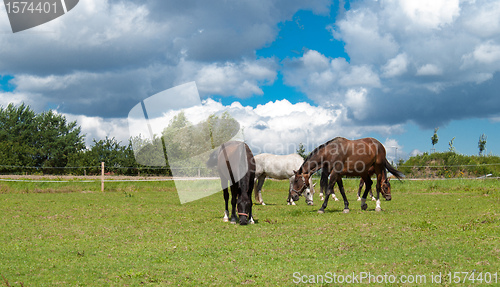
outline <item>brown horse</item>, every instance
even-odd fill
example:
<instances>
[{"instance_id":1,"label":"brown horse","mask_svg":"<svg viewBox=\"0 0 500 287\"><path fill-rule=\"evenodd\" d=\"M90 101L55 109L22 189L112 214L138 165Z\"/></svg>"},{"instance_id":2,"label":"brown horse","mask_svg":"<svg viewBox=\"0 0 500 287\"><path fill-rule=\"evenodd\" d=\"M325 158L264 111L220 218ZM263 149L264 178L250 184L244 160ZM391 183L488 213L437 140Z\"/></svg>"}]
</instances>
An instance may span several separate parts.
<instances>
[{"instance_id":1,"label":"brown horse","mask_svg":"<svg viewBox=\"0 0 500 287\"><path fill-rule=\"evenodd\" d=\"M215 151L211 155L206 165L210 167L216 166L220 177L224 195L225 203L224 222L229 221L228 216L229 215L228 206L229 197L228 186L230 186L232 198L231 201L232 206L231 219L231 223L236 224L236 208L239 219L240 225L246 225L248 222L253 224L252 207L253 203L251 197L254 185L255 173L256 169L253 155L247 144L237 141L230 141L223 144Z\"/></svg>"},{"instance_id":2,"label":"brown horse","mask_svg":"<svg viewBox=\"0 0 500 287\"><path fill-rule=\"evenodd\" d=\"M345 204L344 213L349 212L349 204L345 194L342 180L342 176L358 176L362 178L366 184L366 188L361 201L361 209L367 210L366 198L370 190L373 183L370 176L370 168L373 168L373 172L377 177L377 182L376 186L377 196L376 212L381 210L379 197L381 190L381 185L387 177L386 169L388 170L398 178L402 178L402 174L389 164L386 158L386 152L384 146L377 140L373 138L365 138L351 141L341 137L337 137L319 146L314 150L309 155L298 171L295 171L295 179L290 192L292 199L296 200L307 186L311 175L322 168L322 184L324 185L329 176L325 200L322 206L318 212L322 214L327 206L329 197L336 182L338 185Z\"/></svg>"}]
</instances>

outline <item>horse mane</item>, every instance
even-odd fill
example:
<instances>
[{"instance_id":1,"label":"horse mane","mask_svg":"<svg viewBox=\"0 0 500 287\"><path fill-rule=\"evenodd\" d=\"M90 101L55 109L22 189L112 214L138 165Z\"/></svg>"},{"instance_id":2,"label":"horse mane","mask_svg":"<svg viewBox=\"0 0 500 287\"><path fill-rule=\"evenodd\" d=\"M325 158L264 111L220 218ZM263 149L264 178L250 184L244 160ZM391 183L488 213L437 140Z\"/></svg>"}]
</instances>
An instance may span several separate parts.
<instances>
[{"instance_id":1,"label":"horse mane","mask_svg":"<svg viewBox=\"0 0 500 287\"><path fill-rule=\"evenodd\" d=\"M317 147L308 155L304 161L304 163L310 160L318 151L322 149L326 146L332 142L342 138L343 137L336 137L330 140L325 143L324 143ZM300 171L302 171L303 164L299 170Z\"/></svg>"}]
</instances>

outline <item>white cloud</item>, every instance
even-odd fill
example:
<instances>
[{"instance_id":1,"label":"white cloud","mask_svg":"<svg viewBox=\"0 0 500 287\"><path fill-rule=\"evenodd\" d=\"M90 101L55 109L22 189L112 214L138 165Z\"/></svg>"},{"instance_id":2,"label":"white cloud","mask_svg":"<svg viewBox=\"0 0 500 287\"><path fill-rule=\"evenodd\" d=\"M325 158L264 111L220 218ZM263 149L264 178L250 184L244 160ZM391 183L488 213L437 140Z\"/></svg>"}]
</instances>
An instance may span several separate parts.
<instances>
[{"instance_id":1,"label":"white cloud","mask_svg":"<svg viewBox=\"0 0 500 287\"><path fill-rule=\"evenodd\" d=\"M389 161L390 162L396 162L401 158L405 158L406 153L404 152L403 148L404 147L400 145L396 139L386 138L385 142L383 144L386 150L386 157Z\"/></svg>"},{"instance_id":2,"label":"white cloud","mask_svg":"<svg viewBox=\"0 0 500 287\"><path fill-rule=\"evenodd\" d=\"M346 14L346 18L341 20L336 23L336 28L331 28L334 37L345 42L345 48L351 58L351 63L376 64L384 63L388 59L394 57L399 48L397 43L391 34L386 32L383 28L381 21L375 13L368 9L351 10Z\"/></svg>"},{"instance_id":3,"label":"white cloud","mask_svg":"<svg viewBox=\"0 0 500 287\"><path fill-rule=\"evenodd\" d=\"M243 106L238 102L234 102L230 105L226 106L211 99L206 99L201 106L195 106L184 110L185 115L191 122L196 124L211 115L226 112L230 113L239 123L243 131L241 136L249 144L255 154L266 152L278 154L286 154L296 152L299 143L303 143L309 151L321 144L337 136L341 136L352 139L357 138L368 131L383 134L402 133L402 125L354 126L345 116L346 110L342 108L334 109L315 106L305 103L293 104L286 100L270 102L256 107ZM128 143L130 136L137 136L130 134L127 120L119 118L109 119L76 115L64 114L71 121L76 120L78 125L82 127L82 133L87 135L86 140L87 147L92 144L93 139L102 139L106 137L114 137L124 145ZM151 119L155 125L162 123L166 126L177 112L172 112L155 119ZM137 127L130 130L139 130Z\"/></svg>"},{"instance_id":4,"label":"white cloud","mask_svg":"<svg viewBox=\"0 0 500 287\"><path fill-rule=\"evenodd\" d=\"M446 24L450 24L458 17L460 13L459 0L400 0L399 2L405 13L413 22L414 24L429 28L439 28Z\"/></svg>"},{"instance_id":5,"label":"white cloud","mask_svg":"<svg viewBox=\"0 0 500 287\"><path fill-rule=\"evenodd\" d=\"M70 121L76 121L77 125L81 127L81 135L86 135L85 140L86 146L89 147L93 145L93 141L96 140L96 141L104 139L106 136L113 139L113 137L123 145L125 146L128 144L130 136L128 127L127 123L127 119L119 118L109 118L105 119L101 117L91 117L82 115L62 114Z\"/></svg>"},{"instance_id":6,"label":"white cloud","mask_svg":"<svg viewBox=\"0 0 500 287\"><path fill-rule=\"evenodd\" d=\"M443 73L442 69L437 66L433 64L425 64L417 69L417 71L416 75L419 76L433 76L440 75Z\"/></svg>"},{"instance_id":7,"label":"white cloud","mask_svg":"<svg viewBox=\"0 0 500 287\"><path fill-rule=\"evenodd\" d=\"M468 8L470 12L464 17L464 27L469 31L474 34L486 39L494 36L500 34L500 2L496 1L482 1L479 3L470 3L470 6L463 2L463 5L467 5L467 10Z\"/></svg>"},{"instance_id":8,"label":"white cloud","mask_svg":"<svg viewBox=\"0 0 500 287\"><path fill-rule=\"evenodd\" d=\"M276 69L278 65L271 59L260 59L255 61L245 60L240 63L227 62L223 64L215 63L208 64L204 63L180 61L179 67L182 72L182 76L176 81L180 83L190 80L196 81L199 91L204 95L209 95L213 94L222 95L232 95L243 98L255 95L262 95L263 92L260 86L265 85L269 85L273 83L277 75Z\"/></svg>"},{"instance_id":9,"label":"white cloud","mask_svg":"<svg viewBox=\"0 0 500 287\"><path fill-rule=\"evenodd\" d=\"M399 76L403 74L407 71L408 63L408 58L406 54L402 53L391 59L382 67L382 76L385 77L395 77Z\"/></svg>"},{"instance_id":10,"label":"white cloud","mask_svg":"<svg viewBox=\"0 0 500 287\"><path fill-rule=\"evenodd\" d=\"M362 89L364 94L368 93L368 89L380 87L380 80L376 72L369 65L355 65L348 63L345 59L341 58L331 59L314 50L309 50L301 57L285 62L284 79L285 83L297 87L312 99L319 103L324 103L332 105L340 105L345 104L346 93L351 90Z\"/></svg>"},{"instance_id":11,"label":"white cloud","mask_svg":"<svg viewBox=\"0 0 500 287\"><path fill-rule=\"evenodd\" d=\"M367 90L365 89L353 90L355 89L351 89L347 91L346 96L345 102L347 107L349 107L353 113L355 118L359 120L362 120L366 118L367 114L366 115L367 101Z\"/></svg>"},{"instance_id":12,"label":"white cloud","mask_svg":"<svg viewBox=\"0 0 500 287\"><path fill-rule=\"evenodd\" d=\"M178 2L154 0L148 1L111 1L90 0L81 2L66 15L32 29L15 34L0 33L0 74L13 75L18 86L14 94L42 94L37 100L41 107L57 104L61 112L108 118L125 116L129 108L140 100L157 92L188 81L196 81L203 95L217 94L244 97L263 94L261 86L272 84L276 77L278 67L274 59L257 59L254 51L272 42L278 34L278 23L288 20L299 10L311 10L315 13L328 14L330 4L328 0L302 1L295 0L251 1L230 1L216 2L198 1ZM11 30L5 13L0 26L5 31Z\"/></svg>"},{"instance_id":13,"label":"white cloud","mask_svg":"<svg viewBox=\"0 0 500 287\"><path fill-rule=\"evenodd\" d=\"M485 106L479 102L469 100L479 94L489 103L498 103L499 99L494 92L500 69L500 7L499 1L484 0L470 1L448 0L403 1L398 0L376 1L351 2L351 9L342 14L329 28L334 38L345 42L345 51L349 57L333 59L316 51L306 51L303 56L284 62L284 82L297 88L318 104L347 107L350 111L346 117L364 123L369 120L379 123L415 121L422 126L436 126L454 119L486 116L499 113L492 105ZM347 95L348 91L365 89L363 100L370 108L364 113L350 109L354 98ZM490 20L479 20L482 16ZM440 117L423 116L432 114Z\"/></svg>"},{"instance_id":14,"label":"white cloud","mask_svg":"<svg viewBox=\"0 0 500 287\"><path fill-rule=\"evenodd\" d=\"M491 41L487 41L489 42L482 44L477 47L476 48L472 54L472 56L477 62L487 64L491 64L499 61L500 59L500 45L496 45Z\"/></svg>"}]
</instances>

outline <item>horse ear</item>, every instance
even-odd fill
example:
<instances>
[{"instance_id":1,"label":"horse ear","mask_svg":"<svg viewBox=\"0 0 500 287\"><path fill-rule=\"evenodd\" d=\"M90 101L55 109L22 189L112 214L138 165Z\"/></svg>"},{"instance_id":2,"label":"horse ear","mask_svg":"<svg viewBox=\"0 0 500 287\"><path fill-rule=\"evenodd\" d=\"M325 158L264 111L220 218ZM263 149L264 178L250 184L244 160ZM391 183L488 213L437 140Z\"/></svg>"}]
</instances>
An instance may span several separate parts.
<instances>
[{"instance_id":1,"label":"horse ear","mask_svg":"<svg viewBox=\"0 0 500 287\"><path fill-rule=\"evenodd\" d=\"M293 172L296 176L297 172L296 169L295 171L294 169Z\"/></svg>"}]
</instances>

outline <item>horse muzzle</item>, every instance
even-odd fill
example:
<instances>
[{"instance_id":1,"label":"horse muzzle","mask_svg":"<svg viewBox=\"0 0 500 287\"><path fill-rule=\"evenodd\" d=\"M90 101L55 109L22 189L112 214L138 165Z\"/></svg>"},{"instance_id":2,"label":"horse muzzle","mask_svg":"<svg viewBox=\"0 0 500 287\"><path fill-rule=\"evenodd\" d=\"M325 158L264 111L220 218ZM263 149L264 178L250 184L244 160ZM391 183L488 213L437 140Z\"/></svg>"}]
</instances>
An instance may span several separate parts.
<instances>
[{"instance_id":1,"label":"horse muzzle","mask_svg":"<svg viewBox=\"0 0 500 287\"><path fill-rule=\"evenodd\" d=\"M240 226L241 225L246 225L248 224L248 220L249 218L248 214L244 213L238 213L239 217Z\"/></svg>"}]
</instances>

